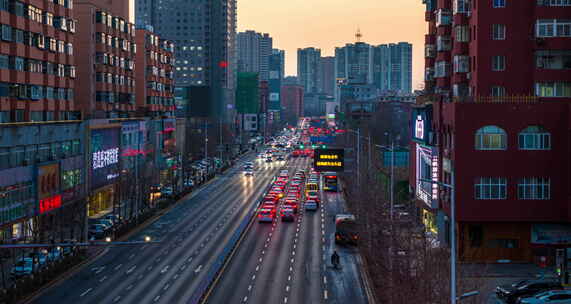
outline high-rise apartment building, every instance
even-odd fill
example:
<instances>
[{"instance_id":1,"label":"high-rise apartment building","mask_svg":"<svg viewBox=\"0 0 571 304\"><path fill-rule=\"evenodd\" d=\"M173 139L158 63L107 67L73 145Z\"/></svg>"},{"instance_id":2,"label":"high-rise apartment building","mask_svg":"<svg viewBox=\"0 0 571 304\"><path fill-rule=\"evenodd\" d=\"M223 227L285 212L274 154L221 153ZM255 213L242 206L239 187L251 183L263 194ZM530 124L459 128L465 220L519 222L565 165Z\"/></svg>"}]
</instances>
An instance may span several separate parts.
<instances>
[{"instance_id":1,"label":"high-rise apartment building","mask_svg":"<svg viewBox=\"0 0 571 304\"><path fill-rule=\"evenodd\" d=\"M269 79L269 57L272 53L273 39L266 33L258 33L254 31L245 31L237 34L237 43L238 61L237 59L238 72L250 72L259 73L259 80L266 81Z\"/></svg>"},{"instance_id":2,"label":"high-rise apartment building","mask_svg":"<svg viewBox=\"0 0 571 304\"><path fill-rule=\"evenodd\" d=\"M284 56L285 51L276 49L273 49L272 53L269 57L269 78L268 82L269 96L269 103L268 108L269 110L280 111L281 109L280 97L282 81L283 80Z\"/></svg>"},{"instance_id":3,"label":"high-rise apartment building","mask_svg":"<svg viewBox=\"0 0 571 304\"><path fill-rule=\"evenodd\" d=\"M319 71L321 55L321 50L311 47L310 48L298 49L297 54L297 75L299 82L304 88L305 93L318 93L320 85L321 80L319 76Z\"/></svg>"},{"instance_id":4,"label":"high-rise apartment building","mask_svg":"<svg viewBox=\"0 0 571 304\"><path fill-rule=\"evenodd\" d=\"M277 55L279 57L281 74L280 76L280 80L284 81L283 80L285 77L285 50L275 49L273 49L272 52L273 55Z\"/></svg>"},{"instance_id":5,"label":"high-rise apartment building","mask_svg":"<svg viewBox=\"0 0 571 304\"><path fill-rule=\"evenodd\" d=\"M83 177L86 172L83 156L83 126L81 122L80 105L84 98L73 93L78 81L76 69L78 42L77 24L71 1L3 1L0 6L0 22L2 26L0 58L0 158L0 238L2 242L34 241L42 243L51 240L60 241L65 238L79 238L78 232L82 229L79 221L85 213L84 204L85 195ZM59 227L66 227L65 231Z\"/></svg>"},{"instance_id":6,"label":"high-rise apartment building","mask_svg":"<svg viewBox=\"0 0 571 304\"><path fill-rule=\"evenodd\" d=\"M236 82L236 0L210 1L205 0L195 1L178 0L172 1L167 5L160 0L135 0L135 16L136 24L141 27L152 25L156 34L175 43L176 70L175 79L177 86L192 87L199 87L208 86L209 90L209 116L217 116L221 115L228 121L233 121L234 98Z\"/></svg>"},{"instance_id":7,"label":"high-rise apartment building","mask_svg":"<svg viewBox=\"0 0 571 304\"><path fill-rule=\"evenodd\" d=\"M443 1L425 0L428 32L425 38L425 93L412 114L411 172L409 179L418 202L426 230L437 235L443 243L449 243L449 231L455 228L458 260L487 262L503 260L533 262L545 257L554 262L556 249L569 244L565 237L571 234L571 216L567 181L571 178L568 171L570 104L571 100L570 59L571 7L564 1L547 0L537 1L516 1L504 0L482 1L450 0ZM431 182L426 179L454 185L454 193ZM455 201L456 225L450 225L451 204Z\"/></svg>"},{"instance_id":8,"label":"high-rise apartment building","mask_svg":"<svg viewBox=\"0 0 571 304\"><path fill-rule=\"evenodd\" d=\"M373 53L371 45L363 42L358 42L354 44L347 44L343 47L335 47L335 76L338 80L342 79L350 83L368 84L373 82Z\"/></svg>"},{"instance_id":9,"label":"high-rise apartment building","mask_svg":"<svg viewBox=\"0 0 571 304\"><path fill-rule=\"evenodd\" d=\"M329 96L334 96L335 76L335 57L329 56L327 57L321 57L320 62L319 76L320 80L320 85L319 92L325 94Z\"/></svg>"}]
</instances>

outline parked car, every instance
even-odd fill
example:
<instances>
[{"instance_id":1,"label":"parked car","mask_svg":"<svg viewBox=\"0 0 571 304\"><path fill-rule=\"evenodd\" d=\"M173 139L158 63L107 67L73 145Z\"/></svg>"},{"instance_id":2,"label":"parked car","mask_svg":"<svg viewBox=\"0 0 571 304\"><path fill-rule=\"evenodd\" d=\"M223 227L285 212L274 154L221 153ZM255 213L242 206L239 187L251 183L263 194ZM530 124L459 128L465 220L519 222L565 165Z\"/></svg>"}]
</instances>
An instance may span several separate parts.
<instances>
[{"instance_id":1,"label":"parked car","mask_svg":"<svg viewBox=\"0 0 571 304\"><path fill-rule=\"evenodd\" d=\"M33 259L34 263L36 264L40 267L44 267L46 264L48 260L47 251L41 250L39 251L37 251L28 253L28 257Z\"/></svg>"},{"instance_id":2,"label":"parked car","mask_svg":"<svg viewBox=\"0 0 571 304\"><path fill-rule=\"evenodd\" d=\"M546 303L553 304L571 304L571 290L552 290L550 291L541 292L531 297L523 298L520 297L517 301L518 304L548 304Z\"/></svg>"},{"instance_id":3,"label":"parked car","mask_svg":"<svg viewBox=\"0 0 571 304\"><path fill-rule=\"evenodd\" d=\"M106 234L107 230L105 225L101 224L91 224L88 229L88 232L89 238L99 239L103 238Z\"/></svg>"},{"instance_id":4,"label":"parked car","mask_svg":"<svg viewBox=\"0 0 571 304\"><path fill-rule=\"evenodd\" d=\"M33 258L28 257L24 257L24 258L19 259L14 265L10 273L12 277L17 278L32 274L34 271L38 266L38 265L34 263Z\"/></svg>"},{"instance_id":5,"label":"parked car","mask_svg":"<svg viewBox=\"0 0 571 304\"><path fill-rule=\"evenodd\" d=\"M563 287L559 281L545 280L533 280L531 281L522 281L509 285L504 285L496 287L496 293L498 297L506 302L506 303L511 304L515 303L519 297L528 297L537 293L557 289L563 289Z\"/></svg>"}]
</instances>

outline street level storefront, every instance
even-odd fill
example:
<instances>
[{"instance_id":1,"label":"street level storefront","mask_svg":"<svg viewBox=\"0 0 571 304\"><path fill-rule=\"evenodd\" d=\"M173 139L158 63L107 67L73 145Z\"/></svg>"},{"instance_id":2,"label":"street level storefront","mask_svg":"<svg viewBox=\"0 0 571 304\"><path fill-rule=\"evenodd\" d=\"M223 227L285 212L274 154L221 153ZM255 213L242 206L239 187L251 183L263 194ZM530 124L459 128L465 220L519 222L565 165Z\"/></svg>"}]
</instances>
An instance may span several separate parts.
<instances>
[{"instance_id":1,"label":"street level storefront","mask_svg":"<svg viewBox=\"0 0 571 304\"><path fill-rule=\"evenodd\" d=\"M98 189L92 192L89 198L88 203L88 216L90 217L98 215L98 214L107 212L112 209L115 198L116 191L115 190L115 184L113 184L108 186Z\"/></svg>"}]
</instances>

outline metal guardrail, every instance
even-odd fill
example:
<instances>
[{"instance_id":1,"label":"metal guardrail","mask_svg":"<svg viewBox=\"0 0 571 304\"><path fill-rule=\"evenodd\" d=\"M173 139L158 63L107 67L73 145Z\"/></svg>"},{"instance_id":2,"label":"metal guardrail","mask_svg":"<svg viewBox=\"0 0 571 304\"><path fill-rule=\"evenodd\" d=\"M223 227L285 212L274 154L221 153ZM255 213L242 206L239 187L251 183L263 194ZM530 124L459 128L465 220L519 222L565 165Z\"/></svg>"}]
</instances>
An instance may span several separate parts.
<instances>
[{"instance_id":1,"label":"metal guardrail","mask_svg":"<svg viewBox=\"0 0 571 304\"><path fill-rule=\"evenodd\" d=\"M234 233L222 252L210 268L206 277L204 278L187 303L192 304L201 304L203 301L206 294L216 279L225 263L235 249L238 242L242 236L246 231L247 228L255 217L256 211L259 206L262 202L264 198L260 198L258 202L251 207L250 215L243 219L242 222L238 228ZM265 195L271 187L275 178L267 185L263 192Z\"/></svg>"}]
</instances>

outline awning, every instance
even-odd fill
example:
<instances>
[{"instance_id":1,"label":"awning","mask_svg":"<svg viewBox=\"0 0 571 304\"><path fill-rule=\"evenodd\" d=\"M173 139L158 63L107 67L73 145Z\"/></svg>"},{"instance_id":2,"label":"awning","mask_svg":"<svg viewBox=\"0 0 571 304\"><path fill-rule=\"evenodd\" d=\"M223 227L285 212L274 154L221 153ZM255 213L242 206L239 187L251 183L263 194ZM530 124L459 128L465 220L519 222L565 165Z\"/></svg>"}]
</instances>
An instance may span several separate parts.
<instances>
[{"instance_id":1,"label":"awning","mask_svg":"<svg viewBox=\"0 0 571 304\"><path fill-rule=\"evenodd\" d=\"M533 224L531 234L531 243L541 245L571 245L571 224Z\"/></svg>"}]
</instances>

